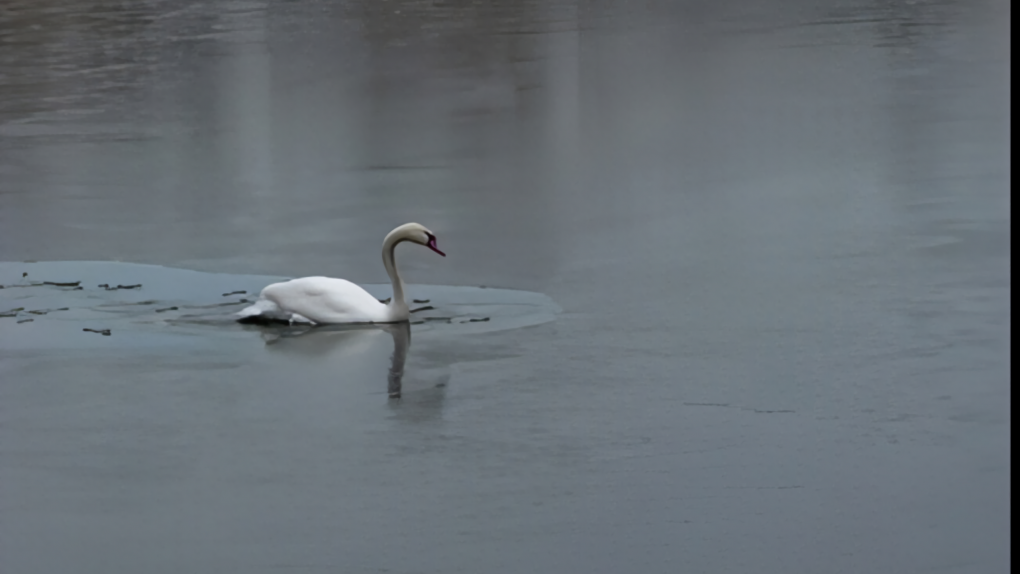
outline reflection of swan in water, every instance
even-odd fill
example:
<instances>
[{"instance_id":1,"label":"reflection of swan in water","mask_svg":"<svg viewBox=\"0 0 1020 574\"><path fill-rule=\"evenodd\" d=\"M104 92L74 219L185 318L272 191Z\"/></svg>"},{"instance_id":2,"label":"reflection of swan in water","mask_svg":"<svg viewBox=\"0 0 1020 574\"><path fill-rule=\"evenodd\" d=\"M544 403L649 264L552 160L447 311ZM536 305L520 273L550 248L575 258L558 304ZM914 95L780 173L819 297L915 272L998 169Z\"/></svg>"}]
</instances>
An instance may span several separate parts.
<instances>
[{"instance_id":1,"label":"reflection of swan in water","mask_svg":"<svg viewBox=\"0 0 1020 574\"><path fill-rule=\"evenodd\" d=\"M393 339L394 349L391 359L391 366L388 373L388 393L390 398L401 398L402 382L405 362L410 343L410 323L400 323L385 327L390 332Z\"/></svg>"},{"instance_id":2,"label":"reflection of swan in water","mask_svg":"<svg viewBox=\"0 0 1020 574\"><path fill-rule=\"evenodd\" d=\"M354 326L296 326L284 329L266 330L263 335L270 350L278 350L311 358L338 357L353 357L365 353L384 332L389 333L393 341L393 350L388 376L388 393L391 398L400 398L406 358L410 343L410 323L404 323Z\"/></svg>"}]
</instances>

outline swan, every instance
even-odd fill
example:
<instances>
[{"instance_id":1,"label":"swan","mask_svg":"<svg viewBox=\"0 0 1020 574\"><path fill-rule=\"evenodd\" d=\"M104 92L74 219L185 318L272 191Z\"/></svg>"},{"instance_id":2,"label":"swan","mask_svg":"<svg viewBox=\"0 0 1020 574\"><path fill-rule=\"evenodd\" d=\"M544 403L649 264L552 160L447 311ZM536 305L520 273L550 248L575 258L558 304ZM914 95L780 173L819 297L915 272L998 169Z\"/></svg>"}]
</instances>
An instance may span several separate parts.
<instances>
[{"instance_id":1,"label":"swan","mask_svg":"<svg viewBox=\"0 0 1020 574\"><path fill-rule=\"evenodd\" d=\"M319 276L300 278L268 285L261 292L258 300L252 305L238 312L238 320L245 322L269 320L319 324L392 323L407 321L409 317L409 309L404 297L404 286L396 267L394 259L394 249L400 242L408 241L423 245L445 257L444 253L437 248L435 235L419 223L407 223L394 229L385 236L382 248L383 264L392 283L393 295L389 302L384 304L362 288L346 280Z\"/></svg>"}]
</instances>

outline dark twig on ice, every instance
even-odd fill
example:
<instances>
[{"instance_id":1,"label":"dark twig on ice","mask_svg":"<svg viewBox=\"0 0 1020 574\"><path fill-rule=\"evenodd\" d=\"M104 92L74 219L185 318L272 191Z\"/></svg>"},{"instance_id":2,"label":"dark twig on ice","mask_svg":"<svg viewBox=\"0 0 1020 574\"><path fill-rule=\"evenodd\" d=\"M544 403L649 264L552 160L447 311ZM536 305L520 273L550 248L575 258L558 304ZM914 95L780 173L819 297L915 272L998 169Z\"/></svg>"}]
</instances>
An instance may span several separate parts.
<instances>
[{"instance_id":1,"label":"dark twig on ice","mask_svg":"<svg viewBox=\"0 0 1020 574\"><path fill-rule=\"evenodd\" d=\"M91 332L100 334L104 336L110 336L111 334L111 330L109 329L103 329L99 330L88 328L84 328L83 331L86 332Z\"/></svg>"},{"instance_id":2,"label":"dark twig on ice","mask_svg":"<svg viewBox=\"0 0 1020 574\"><path fill-rule=\"evenodd\" d=\"M248 293L244 290L237 290L239 291L233 291L228 293L224 293L221 295L225 297L229 296L241 294L244 294Z\"/></svg>"},{"instance_id":3,"label":"dark twig on ice","mask_svg":"<svg viewBox=\"0 0 1020 574\"><path fill-rule=\"evenodd\" d=\"M97 287L103 288L107 290L132 289L137 289L142 287L142 284L128 285L122 285L118 284L116 287L112 287L108 284L101 284Z\"/></svg>"},{"instance_id":4,"label":"dark twig on ice","mask_svg":"<svg viewBox=\"0 0 1020 574\"><path fill-rule=\"evenodd\" d=\"M429 305L427 306L426 306L410 310L409 312L412 313L421 312L419 311L433 310L434 308L435 307Z\"/></svg>"},{"instance_id":5,"label":"dark twig on ice","mask_svg":"<svg viewBox=\"0 0 1020 574\"><path fill-rule=\"evenodd\" d=\"M48 309L30 310L26 313L37 315L44 315L56 311L65 311L70 309L64 306L64 308Z\"/></svg>"},{"instance_id":6,"label":"dark twig on ice","mask_svg":"<svg viewBox=\"0 0 1020 574\"><path fill-rule=\"evenodd\" d=\"M26 318L28 319L22 319L17 321L17 324L20 324L34 321L34 319L30 318Z\"/></svg>"},{"instance_id":7,"label":"dark twig on ice","mask_svg":"<svg viewBox=\"0 0 1020 574\"><path fill-rule=\"evenodd\" d=\"M45 281L41 282L33 282L28 284L18 285L0 285L0 289L6 288L27 287L49 286L68 287L73 287L73 290L78 290L82 289L80 286L81 281L67 282L58 282ZM23 273L23 277L27 275Z\"/></svg>"}]
</instances>

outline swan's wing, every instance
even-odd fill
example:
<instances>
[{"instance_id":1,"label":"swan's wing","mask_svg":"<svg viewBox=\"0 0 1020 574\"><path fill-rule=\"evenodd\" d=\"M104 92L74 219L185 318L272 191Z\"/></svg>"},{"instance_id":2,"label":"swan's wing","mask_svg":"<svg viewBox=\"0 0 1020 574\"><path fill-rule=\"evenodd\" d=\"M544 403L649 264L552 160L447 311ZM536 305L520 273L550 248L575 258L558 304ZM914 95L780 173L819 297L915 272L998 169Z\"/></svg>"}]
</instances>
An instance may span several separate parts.
<instances>
[{"instance_id":1,"label":"swan's wing","mask_svg":"<svg viewBox=\"0 0 1020 574\"><path fill-rule=\"evenodd\" d=\"M346 280L323 277L307 277L269 285L262 290L261 298L273 302L282 310L300 315L318 323L386 322L386 306L362 288Z\"/></svg>"}]
</instances>

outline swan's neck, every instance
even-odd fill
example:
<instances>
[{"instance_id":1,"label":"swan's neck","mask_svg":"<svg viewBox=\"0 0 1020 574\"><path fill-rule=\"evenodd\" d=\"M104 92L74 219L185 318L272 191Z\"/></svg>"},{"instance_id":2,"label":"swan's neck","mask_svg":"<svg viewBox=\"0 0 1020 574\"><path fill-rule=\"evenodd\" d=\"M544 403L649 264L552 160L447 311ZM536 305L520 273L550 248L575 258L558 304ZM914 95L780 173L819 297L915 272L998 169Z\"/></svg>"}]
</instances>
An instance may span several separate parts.
<instances>
[{"instance_id":1,"label":"swan's neck","mask_svg":"<svg viewBox=\"0 0 1020 574\"><path fill-rule=\"evenodd\" d=\"M395 248L404 238L391 234L385 238L382 251L382 256L385 268L391 280L393 292L393 296L389 304L392 308L407 308L404 296L404 287L403 282L396 267L394 254Z\"/></svg>"}]
</instances>

